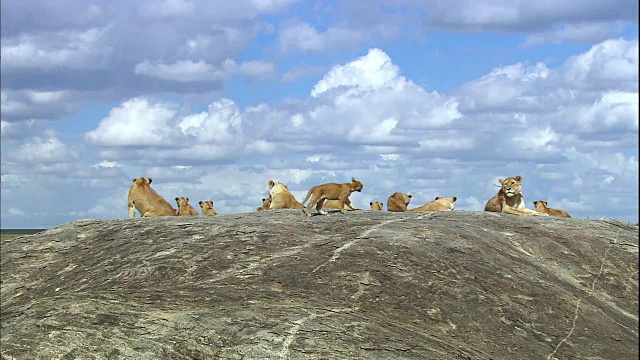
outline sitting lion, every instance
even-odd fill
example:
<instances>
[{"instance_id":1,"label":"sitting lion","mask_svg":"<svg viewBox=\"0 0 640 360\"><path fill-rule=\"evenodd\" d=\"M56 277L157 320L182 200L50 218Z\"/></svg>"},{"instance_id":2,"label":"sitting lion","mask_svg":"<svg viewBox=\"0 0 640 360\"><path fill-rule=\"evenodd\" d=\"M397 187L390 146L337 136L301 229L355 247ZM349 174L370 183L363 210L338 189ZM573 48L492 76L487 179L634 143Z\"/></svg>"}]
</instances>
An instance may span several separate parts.
<instances>
[{"instance_id":1,"label":"sitting lion","mask_svg":"<svg viewBox=\"0 0 640 360\"><path fill-rule=\"evenodd\" d=\"M534 206L535 206L537 211L541 213L545 213L549 215L550 216L562 217L567 218L571 218L571 217L567 211L560 209L548 208L547 206L547 202L542 200L536 200L538 201L533 201Z\"/></svg>"},{"instance_id":2,"label":"sitting lion","mask_svg":"<svg viewBox=\"0 0 640 360\"><path fill-rule=\"evenodd\" d=\"M485 211L506 213L523 216L527 215L542 216L549 216L546 214L542 213L526 208L524 199L521 193L522 184L522 176L517 176L504 179L499 179L501 186L500 191L485 204Z\"/></svg>"},{"instance_id":3,"label":"sitting lion","mask_svg":"<svg viewBox=\"0 0 640 360\"><path fill-rule=\"evenodd\" d=\"M321 208L340 209L340 204L339 200L326 200ZM344 203L348 208L350 210L358 210L360 209L354 206L353 206L349 198L347 198Z\"/></svg>"},{"instance_id":4,"label":"sitting lion","mask_svg":"<svg viewBox=\"0 0 640 360\"><path fill-rule=\"evenodd\" d=\"M306 208L303 208L303 212L308 216L312 216L310 210L316 204L316 210L321 214L328 215L327 211L322 210L325 200L339 200L339 208L341 213L346 213L347 211L344 206L351 193L355 191L361 192L363 185L362 183L354 178L352 178L351 182L342 184L334 183L328 183L315 186L308 190L302 204L306 203L309 198L312 198Z\"/></svg>"},{"instance_id":5,"label":"sitting lion","mask_svg":"<svg viewBox=\"0 0 640 360\"><path fill-rule=\"evenodd\" d=\"M375 211L382 211L383 209L383 203L379 202L370 202L371 209Z\"/></svg>"},{"instance_id":6,"label":"sitting lion","mask_svg":"<svg viewBox=\"0 0 640 360\"><path fill-rule=\"evenodd\" d=\"M426 212L445 211L449 211L454 210L454 204L458 197L437 197L432 201L420 207L411 209L410 211L417 212Z\"/></svg>"},{"instance_id":7,"label":"sitting lion","mask_svg":"<svg viewBox=\"0 0 640 360\"><path fill-rule=\"evenodd\" d=\"M188 204L189 199L186 197L176 197L175 200L178 206L178 210L177 212L179 216L184 216L199 215L197 211L194 209L192 205Z\"/></svg>"},{"instance_id":8,"label":"sitting lion","mask_svg":"<svg viewBox=\"0 0 640 360\"><path fill-rule=\"evenodd\" d=\"M128 193L128 210L129 218L134 218L136 208L140 213L144 217L167 216L176 216L177 212L167 201L154 190L150 186L152 179L140 177L141 178L134 179Z\"/></svg>"},{"instance_id":9,"label":"sitting lion","mask_svg":"<svg viewBox=\"0 0 640 360\"><path fill-rule=\"evenodd\" d=\"M263 198L262 200L263 204L262 206L257 208L257 211L261 211L270 210L271 200L272 199L267 198Z\"/></svg>"},{"instance_id":10,"label":"sitting lion","mask_svg":"<svg viewBox=\"0 0 640 360\"><path fill-rule=\"evenodd\" d=\"M213 207L213 201L199 201L199 206L200 204L202 216L209 215L214 216L212 215L217 215L217 213Z\"/></svg>"},{"instance_id":11,"label":"sitting lion","mask_svg":"<svg viewBox=\"0 0 640 360\"><path fill-rule=\"evenodd\" d=\"M268 184L269 186L269 192L271 200L270 209L300 209L304 206L296 200L293 194L289 191L287 186L279 182L274 182L273 180L269 180Z\"/></svg>"},{"instance_id":12,"label":"sitting lion","mask_svg":"<svg viewBox=\"0 0 640 360\"><path fill-rule=\"evenodd\" d=\"M408 205L412 196L404 193L397 192L393 194L388 198L387 206L387 210L391 212L404 212L408 211Z\"/></svg>"}]
</instances>

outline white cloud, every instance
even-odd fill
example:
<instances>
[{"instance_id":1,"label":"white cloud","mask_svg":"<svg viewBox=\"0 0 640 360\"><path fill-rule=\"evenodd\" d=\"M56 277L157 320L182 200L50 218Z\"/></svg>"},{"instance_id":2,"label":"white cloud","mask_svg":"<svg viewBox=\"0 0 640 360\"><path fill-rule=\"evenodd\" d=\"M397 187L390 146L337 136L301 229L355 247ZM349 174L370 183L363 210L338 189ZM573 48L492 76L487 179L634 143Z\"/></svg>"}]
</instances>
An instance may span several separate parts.
<instances>
[{"instance_id":1,"label":"white cloud","mask_svg":"<svg viewBox=\"0 0 640 360\"><path fill-rule=\"evenodd\" d=\"M134 98L113 109L106 118L101 120L98 128L85 134L87 141L94 145L108 147L131 147L160 146L170 146L173 121L176 115L175 107L169 104L152 102L145 98Z\"/></svg>"},{"instance_id":2,"label":"white cloud","mask_svg":"<svg viewBox=\"0 0 640 360\"><path fill-rule=\"evenodd\" d=\"M37 136L33 138L31 142L23 143L17 150L9 152L8 159L25 163L34 164L44 164L67 163L76 161L80 157L78 152L58 139L55 133L51 132L46 132L41 136Z\"/></svg>"},{"instance_id":3,"label":"white cloud","mask_svg":"<svg viewBox=\"0 0 640 360\"><path fill-rule=\"evenodd\" d=\"M3 38L1 65L4 70L38 68L48 70L59 68L66 68L84 70L101 68L105 66L112 52L112 48L101 43L102 39L109 28L93 28L83 31L71 30L39 35L24 35L20 37L9 39Z\"/></svg>"},{"instance_id":4,"label":"white cloud","mask_svg":"<svg viewBox=\"0 0 640 360\"><path fill-rule=\"evenodd\" d=\"M363 43L367 40L369 35L364 31L342 27L332 27L321 33L308 23L297 21L291 22L287 22L281 26L279 33L279 46L282 52L286 52L298 50L307 51L319 51L336 48L346 48L353 45Z\"/></svg>"}]
</instances>

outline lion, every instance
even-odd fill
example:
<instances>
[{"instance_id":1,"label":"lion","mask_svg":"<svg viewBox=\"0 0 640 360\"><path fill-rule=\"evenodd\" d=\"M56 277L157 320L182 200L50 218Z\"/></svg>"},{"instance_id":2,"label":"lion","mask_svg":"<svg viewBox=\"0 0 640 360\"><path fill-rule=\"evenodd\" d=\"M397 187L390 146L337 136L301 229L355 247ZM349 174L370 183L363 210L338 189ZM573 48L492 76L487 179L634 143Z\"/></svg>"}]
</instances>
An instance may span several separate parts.
<instances>
[{"instance_id":1,"label":"lion","mask_svg":"<svg viewBox=\"0 0 640 360\"><path fill-rule=\"evenodd\" d=\"M180 216L186 216L199 215L197 211L194 209L192 205L188 204L189 199L186 197L176 197L175 200L178 206L178 209L177 214Z\"/></svg>"},{"instance_id":2,"label":"lion","mask_svg":"<svg viewBox=\"0 0 640 360\"><path fill-rule=\"evenodd\" d=\"M270 210L277 209L302 209L303 205L296 200L293 194L289 191L287 186L279 182L274 182L273 180L269 180L268 184L269 186L269 192L271 203L269 208Z\"/></svg>"},{"instance_id":3,"label":"lion","mask_svg":"<svg viewBox=\"0 0 640 360\"><path fill-rule=\"evenodd\" d=\"M571 218L571 217L567 211L560 209L548 208L547 205L547 201L540 200L534 201L532 201L537 211L541 213L545 213L549 215L550 216L562 217L567 218Z\"/></svg>"},{"instance_id":4,"label":"lion","mask_svg":"<svg viewBox=\"0 0 640 360\"><path fill-rule=\"evenodd\" d=\"M408 211L408 205L412 196L412 195L397 192L393 194L388 198L387 206L387 210L391 212L403 212Z\"/></svg>"},{"instance_id":5,"label":"lion","mask_svg":"<svg viewBox=\"0 0 640 360\"><path fill-rule=\"evenodd\" d=\"M270 210L271 200L272 199L266 198L262 198L263 205L262 206L257 208L257 211L261 211Z\"/></svg>"},{"instance_id":6,"label":"lion","mask_svg":"<svg viewBox=\"0 0 640 360\"><path fill-rule=\"evenodd\" d=\"M199 201L199 204L201 208L202 216L211 215L209 216L217 215L217 213L213 207L213 201Z\"/></svg>"},{"instance_id":7,"label":"lion","mask_svg":"<svg viewBox=\"0 0 640 360\"><path fill-rule=\"evenodd\" d=\"M485 211L506 213L523 216L529 215L538 216L548 216L548 214L542 213L526 208L524 198L521 192L522 186L522 176L519 175L514 177L510 177L506 179L499 179L501 186L500 191L485 204Z\"/></svg>"},{"instance_id":8,"label":"lion","mask_svg":"<svg viewBox=\"0 0 640 360\"><path fill-rule=\"evenodd\" d=\"M381 202L370 202L371 209L375 211L382 211L383 209L383 203Z\"/></svg>"},{"instance_id":9,"label":"lion","mask_svg":"<svg viewBox=\"0 0 640 360\"><path fill-rule=\"evenodd\" d=\"M176 216L177 212L165 199L149 186L153 179L140 177L132 180L132 184L128 193L128 210L129 218L134 218L136 209L139 211L142 217L169 216Z\"/></svg>"},{"instance_id":10,"label":"lion","mask_svg":"<svg viewBox=\"0 0 640 360\"><path fill-rule=\"evenodd\" d=\"M434 197L436 199L420 207L411 209L410 211L415 212L425 212L446 211L450 211L454 210L454 204L458 197Z\"/></svg>"},{"instance_id":11,"label":"lion","mask_svg":"<svg viewBox=\"0 0 640 360\"><path fill-rule=\"evenodd\" d=\"M341 213L346 213L347 211L344 205L352 192L356 191L360 192L363 188L363 184L354 178L352 178L351 182L342 184L334 183L328 183L315 186L309 189L302 203L304 205L309 198L311 198L309 204L303 210L307 217L311 216L310 209L316 204L316 210L321 214L328 215L328 212L322 210L325 200L339 200L339 208Z\"/></svg>"},{"instance_id":12,"label":"lion","mask_svg":"<svg viewBox=\"0 0 640 360\"><path fill-rule=\"evenodd\" d=\"M339 200L326 200L323 205L322 208L336 209L340 209L340 205ZM347 198L344 203L348 208L350 210L358 210L360 209L355 206L353 206L349 198Z\"/></svg>"}]
</instances>

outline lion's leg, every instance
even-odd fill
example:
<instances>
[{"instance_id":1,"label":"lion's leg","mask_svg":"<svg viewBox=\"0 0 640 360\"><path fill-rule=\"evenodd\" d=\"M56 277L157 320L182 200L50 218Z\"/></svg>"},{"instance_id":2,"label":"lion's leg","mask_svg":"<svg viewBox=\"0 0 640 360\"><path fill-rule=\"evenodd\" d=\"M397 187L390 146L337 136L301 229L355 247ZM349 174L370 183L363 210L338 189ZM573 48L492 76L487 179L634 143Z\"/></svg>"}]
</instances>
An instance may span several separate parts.
<instances>
[{"instance_id":1,"label":"lion's leg","mask_svg":"<svg viewBox=\"0 0 640 360\"><path fill-rule=\"evenodd\" d=\"M317 200L313 195L309 203L306 208L303 208L303 211L307 217L310 217L311 215L311 209L315 204L317 201Z\"/></svg>"},{"instance_id":2,"label":"lion's leg","mask_svg":"<svg viewBox=\"0 0 640 360\"><path fill-rule=\"evenodd\" d=\"M339 204L340 212L344 214L345 213L347 212L346 207L345 209L346 200L348 196L348 193L347 196L340 196L338 200L339 200Z\"/></svg>"},{"instance_id":3,"label":"lion's leg","mask_svg":"<svg viewBox=\"0 0 640 360\"><path fill-rule=\"evenodd\" d=\"M527 212L510 206L505 204L502 209L502 212L505 213L517 215L521 216L534 215Z\"/></svg>"},{"instance_id":4,"label":"lion's leg","mask_svg":"<svg viewBox=\"0 0 640 360\"><path fill-rule=\"evenodd\" d=\"M322 210L322 208L326 200L327 199L320 198L317 203L316 205L316 209L320 214L324 215L328 215L328 212Z\"/></svg>"}]
</instances>

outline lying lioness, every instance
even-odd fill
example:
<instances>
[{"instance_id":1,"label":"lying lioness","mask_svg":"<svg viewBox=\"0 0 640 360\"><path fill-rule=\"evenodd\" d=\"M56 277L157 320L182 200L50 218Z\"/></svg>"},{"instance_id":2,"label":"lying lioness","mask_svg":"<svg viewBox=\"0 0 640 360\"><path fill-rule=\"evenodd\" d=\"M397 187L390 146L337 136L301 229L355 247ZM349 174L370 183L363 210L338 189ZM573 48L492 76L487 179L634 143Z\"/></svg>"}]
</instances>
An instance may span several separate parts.
<instances>
[{"instance_id":1,"label":"lying lioness","mask_svg":"<svg viewBox=\"0 0 640 360\"><path fill-rule=\"evenodd\" d=\"M498 193L488 201L485 207L485 211L506 213L520 215L549 216L546 214L542 213L526 208L523 195L521 194L522 182L522 176L517 176L499 180L501 187Z\"/></svg>"},{"instance_id":2,"label":"lying lioness","mask_svg":"<svg viewBox=\"0 0 640 360\"><path fill-rule=\"evenodd\" d=\"M422 212L445 211L449 211L454 210L454 204L457 199L454 195L454 197L437 197L432 201L420 207L411 209L410 211L417 212Z\"/></svg>"}]
</instances>

